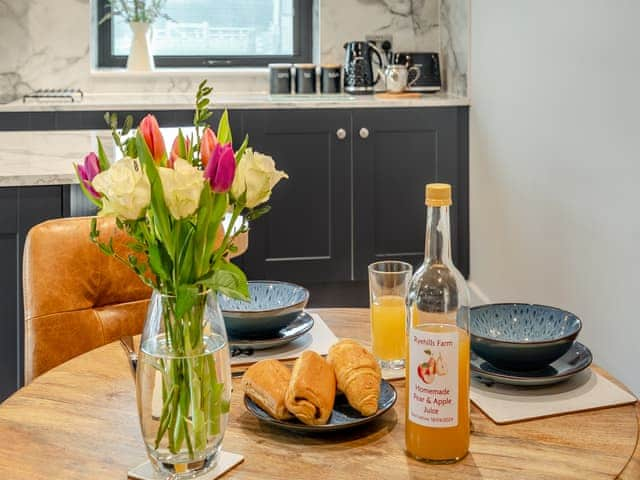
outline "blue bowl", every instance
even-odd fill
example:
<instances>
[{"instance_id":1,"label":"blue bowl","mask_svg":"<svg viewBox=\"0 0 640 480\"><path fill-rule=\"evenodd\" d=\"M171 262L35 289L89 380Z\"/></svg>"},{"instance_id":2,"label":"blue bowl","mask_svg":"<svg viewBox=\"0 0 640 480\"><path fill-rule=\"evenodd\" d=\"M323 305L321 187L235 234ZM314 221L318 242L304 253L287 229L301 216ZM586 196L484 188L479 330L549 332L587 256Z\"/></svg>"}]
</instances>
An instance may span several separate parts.
<instances>
[{"instance_id":1,"label":"blue bowl","mask_svg":"<svg viewBox=\"0 0 640 480\"><path fill-rule=\"evenodd\" d=\"M582 327L582 321L573 313L549 306L514 303L508 304L489 304L471 308L470 320L471 348L478 355L497 367L512 370L534 370L543 368L566 353L578 335Z\"/></svg>"},{"instance_id":2,"label":"blue bowl","mask_svg":"<svg viewBox=\"0 0 640 480\"><path fill-rule=\"evenodd\" d=\"M265 338L276 333L291 323L304 309L309 299L309 293L307 289L301 286L290 283L273 281L249 281L249 292L252 301L247 302L240 300L231 299L223 295L218 296L226 327L229 336L236 339L257 338Z\"/></svg>"}]
</instances>

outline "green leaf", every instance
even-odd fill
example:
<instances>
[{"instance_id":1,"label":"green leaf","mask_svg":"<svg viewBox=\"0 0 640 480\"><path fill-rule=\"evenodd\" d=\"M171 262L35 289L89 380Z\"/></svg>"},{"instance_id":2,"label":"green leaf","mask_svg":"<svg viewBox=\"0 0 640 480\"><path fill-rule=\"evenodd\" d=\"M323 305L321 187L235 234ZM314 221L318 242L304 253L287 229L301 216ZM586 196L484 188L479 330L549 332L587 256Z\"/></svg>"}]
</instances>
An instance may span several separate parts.
<instances>
[{"instance_id":1,"label":"green leaf","mask_svg":"<svg viewBox=\"0 0 640 480\"><path fill-rule=\"evenodd\" d=\"M139 157L150 183L151 191L151 209L156 228L159 235L159 240L164 244L169 255L174 253L170 214L166 205L161 182L159 174L150 152L139 130L136 135L136 144Z\"/></svg>"},{"instance_id":2,"label":"green leaf","mask_svg":"<svg viewBox=\"0 0 640 480\"><path fill-rule=\"evenodd\" d=\"M176 265L179 269L178 276L178 283L193 283L192 273L194 265L194 246L192 240L195 232L195 228L192 223L186 221L185 231L181 240L182 244L176 261Z\"/></svg>"},{"instance_id":3,"label":"green leaf","mask_svg":"<svg viewBox=\"0 0 640 480\"><path fill-rule=\"evenodd\" d=\"M91 220L91 224L90 237L92 241L96 241L99 237L100 233L97 228L97 219L98 218L94 217Z\"/></svg>"},{"instance_id":4,"label":"green leaf","mask_svg":"<svg viewBox=\"0 0 640 480\"><path fill-rule=\"evenodd\" d=\"M238 164L241 160L248 145L249 139L248 135L245 135L244 141L243 142L240 147L236 152L235 154L236 164Z\"/></svg>"},{"instance_id":5,"label":"green leaf","mask_svg":"<svg viewBox=\"0 0 640 480\"><path fill-rule=\"evenodd\" d=\"M206 261L208 262L210 256L213 254L215 241L219 227L226 210L228 204L227 201L227 194L217 194L213 193L213 198L210 217L207 227L205 253Z\"/></svg>"},{"instance_id":6,"label":"green leaf","mask_svg":"<svg viewBox=\"0 0 640 480\"><path fill-rule=\"evenodd\" d=\"M150 243L148 246L148 253L149 265L152 270L161 280L166 281L170 281L171 279L170 270L163 261L163 256L160 249L159 245L155 243Z\"/></svg>"},{"instance_id":7,"label":"green leaf","mask_svg":"<svg viewBox=\"0 0 640 480\"><path fill-rule=\"evenodd\" d=\"M123 127L121 131L121 135L126 136L129 132L133 124L133 116L131 115L127 115L124 122Z\"/></svg>"},{"instance_id":8,"label":"green leaf","mask_svg":"<svg viewBox=\"0 0 640 480\"><path fill-rule=\"evenodd\" d=\"M198 293L199 293L197 287L193 285L179 285L176 292L176 300L175 313L176 319L181 319L194 305L197 299Z\"/></svg>"},{"instance_id":9,"label":"green leaf","mask_svg":"<svg viewBox=\"0 0 640 480\"><path fill-rule=\"evenodd\" d=\"M207 271L208 267L207 244L206 237L210 223L212 204L213 206L212 195L212 191L206 186L202 190L200 198L194 237L194 248L198 249L194 256L195 270L196 277L200 277Z\"/></svg>"},{"instance_id":10,"label":"green leaf","mask_svg":"<svg viewBox=\"0 0 640 480\"><path fill-rule=\"evenodd\" d=\"M186 160L187 158L187 153L186 142L183 134L181 129L179 129L178 134L178 153L180 157L181 158Z\"/></svg>"},{"instance_id":11,"label":"green leaf","mask_svg":"<svg viewBox=\"0 0 640 480\"><path fill-rule=\"evenodd\" d=\"M137 158L137 153L136 140L133 136L125 141L125 151L127 156L131 158Z\"/></svg>"},{"instance_id":12,"label":"green leaf","mask_svg":"<svg viewBox=\"0 0 640 480\"><path fill-rule=\"evenodd\" d=\"M225 109L220 119L216 135L218 140L222 145L232 143L232 135L229 123L228 111Z\"/></svg>"},{"instance_id":13,"label":"green leaf","mask_svg":"<svg viewBox=\"0 0 640 480\"><path fill-rule=\"evenodd\" d=\"M246 219L249 221L253 221L267 213L271 210L271 206L269 205L264 204L260 206L253 209L249 212L246 215Z\"/></svg>"},{"instance_id":14,"label":"green leaf","mask_svg":"<svg viewBox=\"0 0 640 480\"><path fill-rule=\"evenodd\" d=\"M215 270L211 276L203 281L203 284L214 291L217 291L231 298L242 300L250 300L247 280L243 271L234 264L222 259L216 263Z\"/></svg>"},{"instance_id":15,"label":"green leaf","mask_svg":"<svg viewBox=\"0 0 640 480\"><path fill-rule=\"evenodd\" d=\"M98 148L98 155L100 171L105 171L110 168L110 163L106 154L102 143L99 137L95 137L97 138Z\"/></svg>"}]
</instances>

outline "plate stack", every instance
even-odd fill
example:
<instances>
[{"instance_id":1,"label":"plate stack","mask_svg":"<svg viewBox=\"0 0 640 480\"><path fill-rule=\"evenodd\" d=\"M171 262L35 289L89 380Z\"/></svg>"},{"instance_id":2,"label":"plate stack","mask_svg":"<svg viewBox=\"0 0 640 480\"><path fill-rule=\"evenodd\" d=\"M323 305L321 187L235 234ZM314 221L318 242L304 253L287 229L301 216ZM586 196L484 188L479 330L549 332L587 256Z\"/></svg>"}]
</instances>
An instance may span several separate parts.
<instances>
[{"instance_id":1,"label":"plate stack","mask_svg":"<svg viewBox=\"0 0 640 480\"><path fill-rule=\"evenodd\" d=\"M470 318L471 344L471 368L473 376L483 382L495 382L515 385L528 386L548 385L566 380L587 368L592 363L592 355L588 348L576 340L582 326L581 320L571 312L548 306L517 303L483 305L472 308Z\"/></svg>"},{"instance_id":2,"label":"plate stack","mask_svg":"<svg viewBox=\"0 0 640 480\"><path fill-rule=\"evenodd\" d=\"M290 283L273 281L249 281L250 302L231 299L223 295L219 295L219 302L224 317L232 355L248 350L260 350L278 347L288 343L304 335L312 329L314 322L312 316L303 311L309 299L309 291L301 286Z\"/></svg>"}]
</instances>

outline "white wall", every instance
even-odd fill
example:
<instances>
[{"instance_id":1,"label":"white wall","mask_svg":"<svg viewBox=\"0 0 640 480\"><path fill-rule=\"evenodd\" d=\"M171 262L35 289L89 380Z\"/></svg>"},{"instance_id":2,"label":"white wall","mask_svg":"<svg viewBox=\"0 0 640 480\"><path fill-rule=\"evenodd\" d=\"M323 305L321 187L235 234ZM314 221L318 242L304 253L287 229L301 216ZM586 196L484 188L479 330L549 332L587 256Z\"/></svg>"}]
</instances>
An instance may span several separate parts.
<instances>
[{"instance_id":1,"label":"white wall","mask_svg":"<svg viewBox=\"0 0 640 480\"><path fill-rule=\"evenodd\" d=\"M596 361L640 394L640 376L638 356L640 349L640 92L640 3L636 0L472 0L471 65L471 280L493 301L523 301L557 305L577 313L585 323L580 339L592 349Z\"/></svg>"}]
</instances>

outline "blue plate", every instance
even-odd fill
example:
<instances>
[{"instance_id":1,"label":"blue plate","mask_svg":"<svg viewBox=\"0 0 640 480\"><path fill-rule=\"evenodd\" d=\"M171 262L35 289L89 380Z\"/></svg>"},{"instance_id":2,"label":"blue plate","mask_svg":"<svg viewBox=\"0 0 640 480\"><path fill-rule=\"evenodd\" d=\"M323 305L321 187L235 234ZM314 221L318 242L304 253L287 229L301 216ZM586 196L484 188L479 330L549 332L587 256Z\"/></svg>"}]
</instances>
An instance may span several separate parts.
<instances>
[{"instance_id":1,"label":"blue plate","mask_svg":"<svg viewBox=\"0 0 640 480\"><path fill-rule=\"evenodd\" d=\"M229 298L223 295L218 296L219 301L228 334L236 339L263 338L276 333L296 319L306 306L310 295L306 288L292 283L273 281L248 281L250 298L249 302Z\"/></svg>"},{"instance_id":2,"label":"blue plate","mask_svg":"<svg viewBox=\"0 0 640 480\"><path fill-rule=\"evenodd\" d=\"M229 346L240 350L235 350L249 355L253 354L253 350L260 350L278 347L291 342L301 337L311 330L314 324L313 317L306 312L302 312L290 323L285 327L274 333L263 338L237 339L229 335Z\"/></svg>"},{"instance_id":3,"label":"blue plate","mask_svg":"<svg viewBox=\"0 0 640 480\"><path fill-rule=\"evenodd\" d=\"M394 387L386 381L382 380L377 412L371 416L365 417L349 405L344 395L337 395L332 413L327 424L314 426L304 424L297 419L287 420L277 420L272 417L253 402L248 396L244 395L244 402L247 410L260 420L271 425L281 428L299 432L314 433L321 433L347 429L368 423L382 415L394 405L397 399L397 393Z\"/></svg>"},{"instance_id":4,"label":"blue plate","mask_svg":"<svg viewBox=\"0 0 640 480\"><path fill-rule=\"evenodd\" d=\"M566 353L554 362L542 369L527 371L512 371L499 368L490 363L473 352L471 354L471 367L472 375L484 383L493 382L523 386L535 386L548 385L565 381L590 366L592 362L592 355L589 349L579 342L574 342Z\"/></svg>"}]
</instances>

